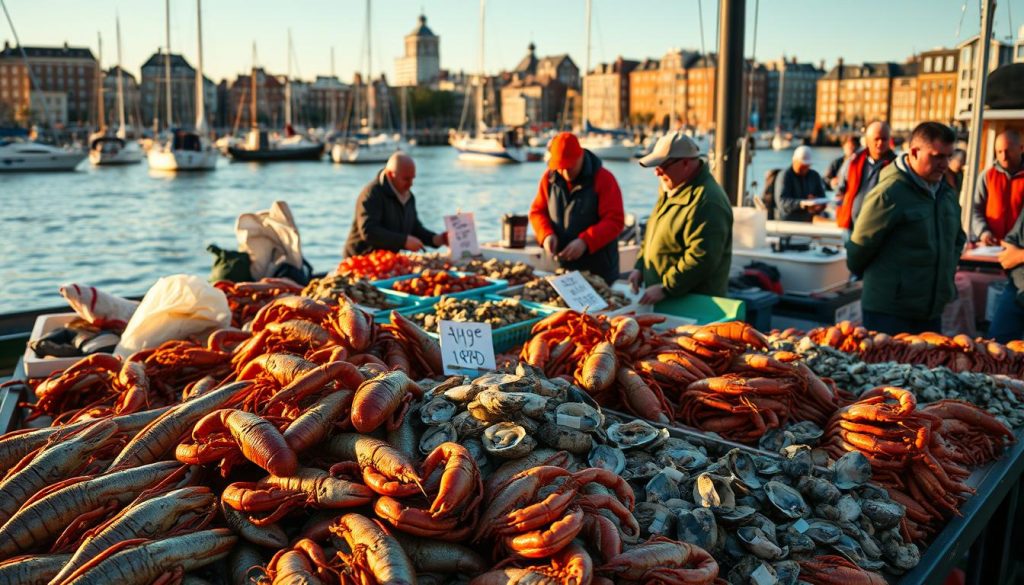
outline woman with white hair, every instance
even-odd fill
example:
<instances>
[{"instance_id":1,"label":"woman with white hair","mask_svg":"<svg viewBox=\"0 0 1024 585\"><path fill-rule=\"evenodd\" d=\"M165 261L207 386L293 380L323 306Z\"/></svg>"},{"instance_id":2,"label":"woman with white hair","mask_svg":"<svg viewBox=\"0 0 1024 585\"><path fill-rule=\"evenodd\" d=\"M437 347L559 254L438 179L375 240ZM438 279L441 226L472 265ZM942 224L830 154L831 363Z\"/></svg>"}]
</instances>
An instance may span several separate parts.
<instances>
[{"instance_id":1,"label":"woman with white hair","mask_svg":"<svg viewBox=\"0 0 1024 585\"><path fill-rule=\"evenodd\" d=\"M778 208L777 218L787 221L811 222L814 216L824 212L826 205L816 202L812 203L808 200L819 200L825 198L825 188L823 180L816 170L811 169L812 149L807 146L800 146L794 150L791 167L782 172L775 182L775 201Z\"/></svg>"}]
</instances>

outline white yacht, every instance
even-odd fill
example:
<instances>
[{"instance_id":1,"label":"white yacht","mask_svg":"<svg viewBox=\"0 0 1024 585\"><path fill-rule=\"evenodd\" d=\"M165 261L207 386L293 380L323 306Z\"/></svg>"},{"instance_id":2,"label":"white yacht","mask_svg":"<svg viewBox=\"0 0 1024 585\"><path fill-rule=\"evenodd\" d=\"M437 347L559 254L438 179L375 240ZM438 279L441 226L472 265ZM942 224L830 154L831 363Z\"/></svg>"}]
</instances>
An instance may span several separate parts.
<instances>
[{"instance_id":1,"label":"white yacht","mask_svg":"<svg viewBox=\"0 0 1024 585\"><path fill-rule=\"evenodd\" d=\"M205 114L203 83L203 66L201 12L200 0L197 0L197 22L198 56L195 78L196 128L195 132L178 129L170 129L164 139L153 144L148 153L149 169L160 171L204 171L216 169L219 153L209 139ZM170 29L169 17L166 25L167 45L168 49L165 58L165 70L167 93L167 119L169 123L172 119L170 64ZM169 6L167 12L169 16Z\"/></svg>"},{"instance_id":2,"label":"white yacht","mask_svg":"<svg viewBox=\"0 0 1024 585\"><path fill-rule=\"evenodd\" d=\"M594 133L587 133L580 137L580 143L583 148L588 150L603 160L612 160L629 161L636 156L639 146L630 139L616 136L612 134Z\"/></svg>"},{"instance_id":3,"label":"white yacht","mask_svg":"<svg viewBox=\"0 0 1024 585\"><path fill-rule=\"evenodd\" d=\"M87 156L84 151L60 148L37 142L5 139L0 142L0 172L39 171L73 171Z\"/></svg>"},{"instance_id":4,"label":"white yacht","mask_svg":"<svg viewBox=\"0 0 1024 585\"><path fill-rule=\"evenodd\" d=\"M90 162L94 165L114 165L137 164L142 162L144 155L143 151L137 140L128 140L126 130L126 118L123 83L123 72L121 64L121 39L119 17L117 23L117 45L118 61L117 84L117 101L119 113L119 126L115 136L110 136L102 134L90 140L89 151ZM102 80L100 86L100 95L98 102L102 113ZM101 122L105 119L101 113L100 118Z\"/></svg>"},{"instance_id":5,"label":"white yacht","mask_svg":"<svg viewBox=\"0 0 1024 585\"><path fill-rule=\"evenodd\" d=\"M351 164L368 163L382 163L387 161L394 152L402 151L408 152L411 145L402 139L400 134L379 133L375 135L362 133L335 143L331 149L331 159L336 163L347 163Z\"/></svg>"}]
</instances>

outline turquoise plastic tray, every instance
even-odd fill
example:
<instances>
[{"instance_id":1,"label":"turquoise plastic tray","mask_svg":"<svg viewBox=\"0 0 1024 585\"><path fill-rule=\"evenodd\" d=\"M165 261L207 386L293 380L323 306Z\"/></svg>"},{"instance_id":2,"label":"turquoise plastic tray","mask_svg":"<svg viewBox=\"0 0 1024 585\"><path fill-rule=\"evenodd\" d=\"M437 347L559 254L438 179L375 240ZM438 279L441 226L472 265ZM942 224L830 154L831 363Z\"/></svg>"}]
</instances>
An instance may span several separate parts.
<instances>
[{"instance_id":1,"label":"turquoise plastic tray","mask_svg":"<svg viewBox=\"0 0 1024 585\"><path fill-rule=\"evenodd\" d=\"M386 292L408 298L416 305L432 304L440 299L440 295L427 297L419 296L392 289L391 287L396 281L410 279L418 277L418 273L377 281L370 281L372 285ZM468 290L444 295L459 298L474 297L481 294L495 293L508 287L507 281L500 279L484 278L493 284ZM452 275L461 276L480 276L475 274L455 271L449 271Z\"/></svg>"}]
</instances>

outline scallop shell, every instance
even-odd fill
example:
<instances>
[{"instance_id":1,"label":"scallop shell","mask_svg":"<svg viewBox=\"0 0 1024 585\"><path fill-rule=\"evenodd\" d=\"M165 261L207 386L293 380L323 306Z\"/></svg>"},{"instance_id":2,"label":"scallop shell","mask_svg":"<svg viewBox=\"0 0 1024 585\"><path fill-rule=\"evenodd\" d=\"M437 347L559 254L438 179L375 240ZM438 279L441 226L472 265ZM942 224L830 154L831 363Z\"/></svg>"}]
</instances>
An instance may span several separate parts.
<instances>
[{"instance_id":1,"label":"scallop shell","mask_svg":"<svg viewBox=\"0 0 1024 585\"><path fill-rule=\"evenodd\" d=\"M514 423L504 422L489 426L484 432L482 441L485 449L488 453L497 457L508 459L520 458L532 451L536 445L536 440L527 433L523 427Z\"/></svg>"}]
</instances>

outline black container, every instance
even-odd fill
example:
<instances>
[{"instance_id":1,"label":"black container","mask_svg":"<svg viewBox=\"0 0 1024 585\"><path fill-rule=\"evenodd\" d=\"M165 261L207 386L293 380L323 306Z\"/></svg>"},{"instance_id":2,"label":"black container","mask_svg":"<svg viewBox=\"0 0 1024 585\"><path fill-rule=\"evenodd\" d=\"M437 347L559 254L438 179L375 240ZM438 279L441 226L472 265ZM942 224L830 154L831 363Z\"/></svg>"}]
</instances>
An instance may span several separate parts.
<instances>
[{"instance_id":1,"label":"black container","mask_svg":"<svg viewBox=\"0 0 1024 585\"><path fill-rule=\"evenodd\" d=\"M528 224L528 216L511 214L504 214L502 218L502 227L501 246L505 248L526 248Z\"/></svg>"}]
</instances>

